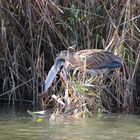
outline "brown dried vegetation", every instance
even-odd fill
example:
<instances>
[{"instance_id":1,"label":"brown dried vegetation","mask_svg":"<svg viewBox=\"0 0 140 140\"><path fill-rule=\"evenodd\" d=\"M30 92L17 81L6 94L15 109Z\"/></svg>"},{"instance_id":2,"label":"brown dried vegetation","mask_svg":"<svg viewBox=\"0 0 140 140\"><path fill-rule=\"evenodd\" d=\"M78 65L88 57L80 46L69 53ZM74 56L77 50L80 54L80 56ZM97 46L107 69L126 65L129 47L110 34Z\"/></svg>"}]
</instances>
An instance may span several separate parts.
<instances>
[{"instance_id":1,"label":"brown dried vegetation","mask_svg":"<svg viewBox=\"0 0 140 140\"><path fill-rule=\"evenodd\" d=\"M124 66L123 69L108 73L102 77L98 77L94 83L96 87L94 92L100 96L100 101L94 96L93 102L98 101L100 106L104 107L111 112L134 111L138 111L140 106L140 88L139 84L140 70L139 68L140 64L140 21L140 0L131 1L133 0L88 0L71 1L73 0L29 0L0 0L0 35L1 39L0 44L0 77L1 83L0 96L0 100L7 100L14 105L18 100L28 102L39 106L39 95L43 90L42 86L45 78L54 61L56 56L61 50L68 49L69 46L76 44L76 49L79 50L89 48L100 48L107 49L122 57ZM51 88L53 92L60 94L60 90ZM99 106L94 106L94 109Z\"/></svg>"}]
</instances>

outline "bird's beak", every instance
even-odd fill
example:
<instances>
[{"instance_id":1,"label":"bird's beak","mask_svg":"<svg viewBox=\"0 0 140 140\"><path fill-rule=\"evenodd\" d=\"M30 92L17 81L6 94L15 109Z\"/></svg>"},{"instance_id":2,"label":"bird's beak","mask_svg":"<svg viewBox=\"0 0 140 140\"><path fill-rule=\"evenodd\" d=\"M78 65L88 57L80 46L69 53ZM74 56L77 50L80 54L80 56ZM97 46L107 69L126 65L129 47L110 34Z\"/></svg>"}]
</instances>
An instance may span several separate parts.
<instances>
[{"instance_id":1,"label":"bird's beak","mask_svg":"<svg viewBox=\"0 0 140 140\"><path fill-rule=\"evenodd\" d=\"M47 77L45 81L45 87L44 92L45 90L46 94L49 88L52 84L55 77L60 70L63 65L64 67L64 63L65 63L63 59L57 59L55 63L50 70Z\"/></svg>"}]
</instances>

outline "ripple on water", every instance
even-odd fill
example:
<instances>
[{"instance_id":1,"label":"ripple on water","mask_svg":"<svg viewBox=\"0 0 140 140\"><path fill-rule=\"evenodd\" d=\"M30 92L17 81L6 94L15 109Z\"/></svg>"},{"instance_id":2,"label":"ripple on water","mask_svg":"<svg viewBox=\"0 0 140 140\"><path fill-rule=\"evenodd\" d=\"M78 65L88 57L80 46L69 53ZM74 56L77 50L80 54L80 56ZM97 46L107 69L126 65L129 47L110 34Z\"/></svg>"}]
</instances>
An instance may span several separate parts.
<instances>
[{"instance_id":1,"label":"ripple on water","mask_svg":"<svg viewBox=\"0 0 140 140\"><path fill-rule=\"evenodd\" d=\"M23 117L19 118L6 118L0 117L0 139L3 140L13 139L16 140L47 140L45 139L52 140L94 140L119 139L136 139L140 140L140 122L139 117L135 116L121 115L117 116L117 115L110 116L105 115L107 116L99 117L95 117L83 120L70 121L66 123L62 122L58 124L52 124L48 122L37 123L37 122L32 121L32 118Z\"/></svg>"}]
</instances>

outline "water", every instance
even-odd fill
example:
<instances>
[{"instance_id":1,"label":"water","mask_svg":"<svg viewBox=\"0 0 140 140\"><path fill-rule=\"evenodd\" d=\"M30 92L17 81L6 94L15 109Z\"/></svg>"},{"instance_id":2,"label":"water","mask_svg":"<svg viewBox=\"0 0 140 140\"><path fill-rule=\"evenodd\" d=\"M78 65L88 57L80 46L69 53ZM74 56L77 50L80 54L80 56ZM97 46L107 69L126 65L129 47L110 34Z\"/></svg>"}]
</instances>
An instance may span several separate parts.
<instances>
[{"instance_id":1,"label":"water","mask_svg":"<svg viewBox=\"0 0 140 140\"><path fill-rule=\"evenodd\" d=\"M140 116L136 115L109 115L95 116L92 118L77 120L68 120L63 122L57 123L50 123L47 118L47 120L41 123L38 123L33 120L32 117L27 116L23 115L18 116L12 115L0 114L0 140L113 140L140 140Z\"/></svg>"}]
</instances>

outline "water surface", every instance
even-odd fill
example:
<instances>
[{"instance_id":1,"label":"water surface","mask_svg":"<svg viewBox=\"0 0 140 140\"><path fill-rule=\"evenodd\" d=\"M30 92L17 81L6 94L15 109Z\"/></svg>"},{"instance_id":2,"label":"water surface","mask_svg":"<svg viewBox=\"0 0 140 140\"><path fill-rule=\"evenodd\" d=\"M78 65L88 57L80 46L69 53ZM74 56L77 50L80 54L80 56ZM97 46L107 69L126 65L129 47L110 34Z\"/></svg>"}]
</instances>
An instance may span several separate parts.
<instances>
[{"instance_id":1,"label":"water surface","mask_svg":"<svg viewBox=\"0 0 140 140\"><path fill-rule=\"evenodd\" d=\"M32 119L32 117L22 115L22 116L13 115L1 114L0 115L0 140L113 140L140 140L140 116L138 115L114 115L116 114L109 115L95 116L92 118L66 121L58 123L51 123L47 120L41 123L38 123Z\"/></svg>"}]
</instances>

